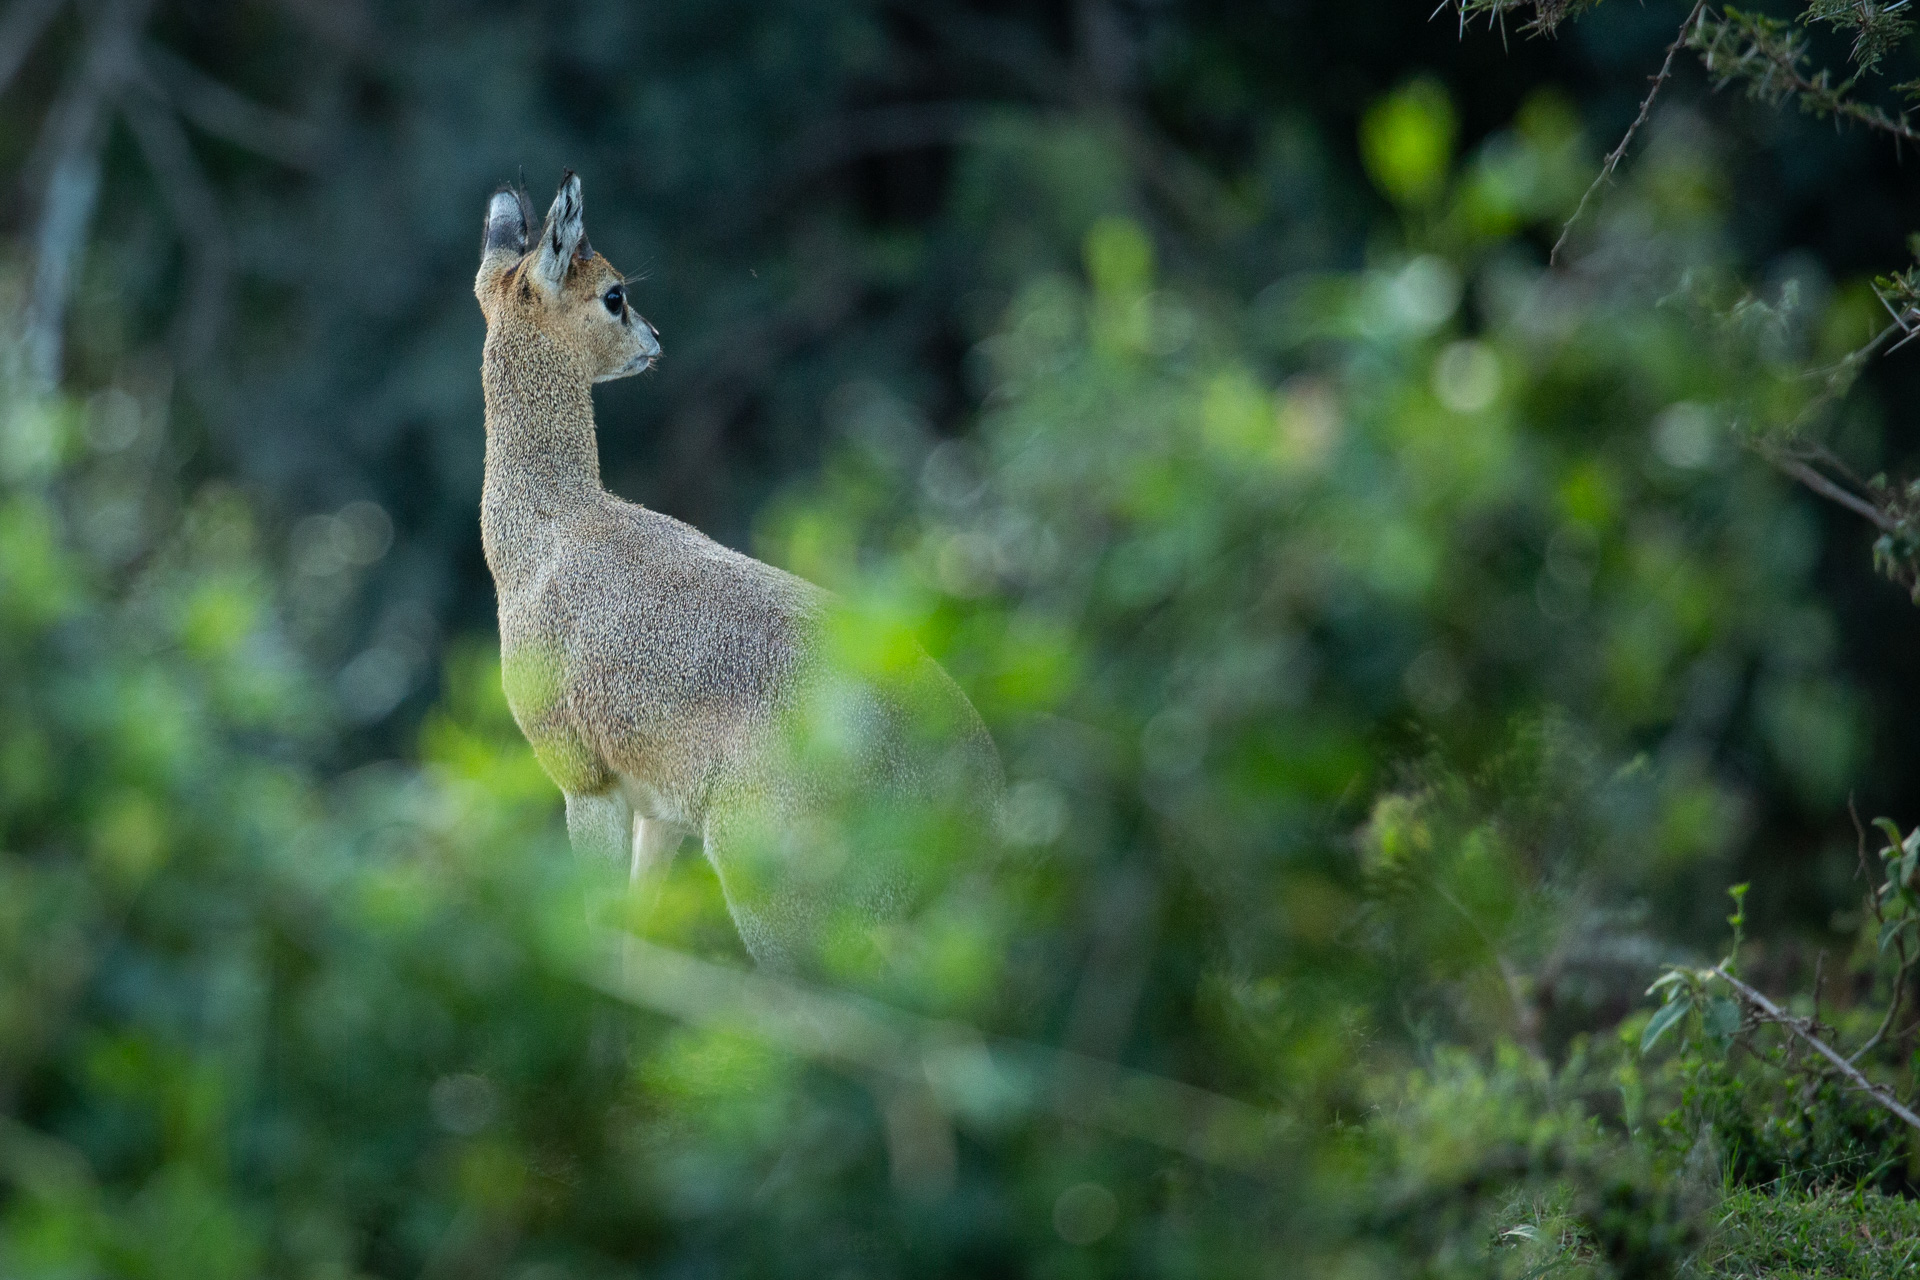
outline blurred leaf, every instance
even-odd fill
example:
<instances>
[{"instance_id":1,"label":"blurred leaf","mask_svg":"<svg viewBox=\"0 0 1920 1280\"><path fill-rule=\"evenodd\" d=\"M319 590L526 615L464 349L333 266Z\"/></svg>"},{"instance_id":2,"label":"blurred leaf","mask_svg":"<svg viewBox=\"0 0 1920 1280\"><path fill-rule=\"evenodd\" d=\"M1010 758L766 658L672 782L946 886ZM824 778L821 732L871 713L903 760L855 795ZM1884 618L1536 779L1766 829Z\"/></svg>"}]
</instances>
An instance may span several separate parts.
<instances>
[{"instance_id":1,"label":"blurred leaf","mask_svg":"<svg viewBox=\"0 0 1920 1280\"><path fill-rule=\"evenodd\" d=\"M1709 999L1702 1010L1702 1031L1705 1036L1724 1051L1741 1028L1741 1010L1737 1002L1729 998L1716 996ZM1643 1040L1643 1049L1651 1046Z\"/></svg>"},{"instance_id":2,"label":"blurred leaf","mask_svg":"<svg viewBox=\"0 0 1920 1280\"><path fill-rule=\"evenodd\" d=\"M1398 203L1414 207L1429 205L1443 192L1452 161L1457 125L1453 106L1444 87L1433 79L1417 79L1369 107L1361 121L1361 150L1368 172L1381 191Z\"/></svg>"},{"instance_id":3,"label":"blurred leaf","mask_svg":"<svg viewBox=\"0 0 1920 1280\"><path fill-rule=\"evenodd\" d=\"M1694 1004L1692 997L1684 992L1672 996L1649 1020L1641 1037L1639 1049L1643 1054L1649 1052L1665 1034L1693 1010Z\"/></svg>"}]
</instances>

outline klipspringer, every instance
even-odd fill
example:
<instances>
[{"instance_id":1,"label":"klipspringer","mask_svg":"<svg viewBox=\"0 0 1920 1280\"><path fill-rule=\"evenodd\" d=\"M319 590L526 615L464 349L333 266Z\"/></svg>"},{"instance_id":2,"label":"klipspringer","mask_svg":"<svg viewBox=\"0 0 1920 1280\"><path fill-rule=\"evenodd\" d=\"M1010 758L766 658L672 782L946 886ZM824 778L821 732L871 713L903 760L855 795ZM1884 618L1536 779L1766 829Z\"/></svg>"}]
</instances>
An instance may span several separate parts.
<instances>
[{"instance_id":1,"label":"klipspringer","mask_svg":"<svg viewBox=\"0 0 1920 1280\"><path fill-rule=\"evenodd\" d=\"M875 919L897 911L914 892L914 862L899 846L930 814L978 824L982 842L999 797L1000 767L991 740L967 699L930 658L915 653L902 680L864 681L834 669L823 638L834 600L809 582L724 547L684 523L607 493L600 480L591 384L646 371L661 354L657 330L634 311L627 280L588 244L579 178L568 173L537 235L524 193L504 189L490 200L475 290L488 325L481 371L487 424L481 523L485 555L496 585L504 680L511 709L547 773L565 794L567 826L575 848L629 865L636 880L656 874L686 834L700 835L746 947L761 964L801 964L836 919ZM839 822L835 810L850 798L894 821Z\"/></svg>"}]
</instances>

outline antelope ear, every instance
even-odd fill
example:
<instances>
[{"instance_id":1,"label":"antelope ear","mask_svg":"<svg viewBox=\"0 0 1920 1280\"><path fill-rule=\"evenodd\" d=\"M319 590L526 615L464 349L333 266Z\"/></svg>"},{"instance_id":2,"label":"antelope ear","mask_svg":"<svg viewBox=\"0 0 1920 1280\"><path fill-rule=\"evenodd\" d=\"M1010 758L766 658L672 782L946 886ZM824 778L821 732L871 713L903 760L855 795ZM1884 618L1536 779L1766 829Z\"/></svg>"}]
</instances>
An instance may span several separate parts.
<instances>
[{"instance_id":1,"label":"antelope ear","mask_svg":"<svg viewBox=\"0 0 1920 1280\"><path fill-rule=\"evenodd\" d=\"M525 252L529 245L533 209L524 192L512 187L503 187L494 194L488 206L483 243L483 258L498 253L510 253L517 257Z\"/></svg>"},{"instance_id":2,"label":"antelope ear","mask_svg":"<svg viewBox=\"0 0 1920 1280\"><path fill-rule=\"evenodd\" d=\"M475 284L476 293L485 305L489 294L502 276L518 262L529 246L533 210L524 193L512 187L503 187L490 199L484 225L481 263Z\"/></svg>"},{"instance_id":3,"label":"antelope ear","mask_svg":"<svg viewBox=\"0 0 1920 1280\"><path fill-rule=\"evenodd\" d=\"M579 178L568 169L547 216L531 269L534 275L550 290L557 290L563 282L570 266L576 258L590 257L592 252L584 231L582 190Z\"/></svg>"}]
</instances>

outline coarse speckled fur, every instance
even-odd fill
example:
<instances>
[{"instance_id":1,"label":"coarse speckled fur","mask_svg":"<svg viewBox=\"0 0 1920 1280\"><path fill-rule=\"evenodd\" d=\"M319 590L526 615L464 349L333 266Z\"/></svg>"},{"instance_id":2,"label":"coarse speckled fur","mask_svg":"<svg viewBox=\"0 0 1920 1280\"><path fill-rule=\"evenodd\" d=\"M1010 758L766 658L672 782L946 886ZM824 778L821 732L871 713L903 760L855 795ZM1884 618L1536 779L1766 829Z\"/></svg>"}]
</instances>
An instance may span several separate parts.
<instances>
[{"instance_id":1,"label":"coarse speckled fur","mask_svg":"<svg viewBox=\"0 0 1920 1280\"><path fill-rule=\"evenodd\" d=\"M851 783L908 813L943 806L980 824L984 843L1002 782L997 753L970 703L929 658L910 674L912 714L897 693L858 688L848 700L859 742L830 778L785 749L799 708L826 677L817 640L833 601L811 583L721 546L682 522L610 495L600 483L590 385L648 369L659 354L658 334L626 303L624 278L585 240L579 180L569 172L533 246L532 211L522 192L501 191L489 206L476 294L489 325L481 368L486 410L486 464L481 516L484 549L497 589L504 679L511 708L546 771L565 793L569 831L576 848L631 865L636 879L659 870L684 834L701 835L745 944L761 964L795 966L817 946L824 922L850 907L868 919L899 909L913 877L883 853L847 849L823 855L817 833L825 808ZM925 733L929 705L942 732Z\"/></svg>"}]
</instances>

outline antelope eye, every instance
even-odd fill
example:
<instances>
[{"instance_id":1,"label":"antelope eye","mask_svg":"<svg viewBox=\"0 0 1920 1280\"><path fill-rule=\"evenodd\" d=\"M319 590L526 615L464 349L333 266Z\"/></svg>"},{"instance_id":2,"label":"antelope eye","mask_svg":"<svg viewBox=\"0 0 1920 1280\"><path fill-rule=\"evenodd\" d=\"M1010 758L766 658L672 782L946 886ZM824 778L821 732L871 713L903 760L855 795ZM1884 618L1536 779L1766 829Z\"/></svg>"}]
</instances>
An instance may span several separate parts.
<instances>
[{"instance_id":1,"label":"antelope eye","mask_svg":"<svg viewBox=\"0 0 1920 1280\"><path fill-rule=\"evenodd\" d=\"M609 313L616 317L621 315L625 306L624 291L622 285L614 285L603 296L603 302Z\"/></svg>"}]
</instances>

